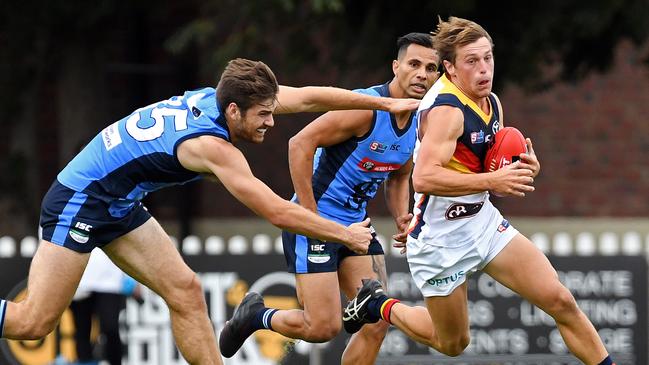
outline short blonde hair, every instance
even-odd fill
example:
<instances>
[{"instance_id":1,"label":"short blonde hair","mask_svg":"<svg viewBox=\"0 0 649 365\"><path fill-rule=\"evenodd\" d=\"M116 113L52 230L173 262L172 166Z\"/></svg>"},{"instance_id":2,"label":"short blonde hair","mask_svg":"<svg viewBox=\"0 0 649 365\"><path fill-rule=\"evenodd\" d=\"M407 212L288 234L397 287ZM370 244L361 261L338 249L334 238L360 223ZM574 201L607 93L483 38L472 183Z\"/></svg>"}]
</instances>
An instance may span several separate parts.
<instances>
[{"instance_id":1,"label":"short blonde hair","mask_svg":"<svg viewBox=\"0 0 649 365\"><path fill-rule=\"evenodd\" d=\"M457 17L450 17L447 21L443 21L439 16L436 31L431 32L433 39L433 46L438 52L440 56L440 62L446 60L453 64L455 61L457 48L474 42L483 37L487 38L491 44L492 48L494 47L493 40L484 28L472 21Z\"/></svg>"}]
</instances>

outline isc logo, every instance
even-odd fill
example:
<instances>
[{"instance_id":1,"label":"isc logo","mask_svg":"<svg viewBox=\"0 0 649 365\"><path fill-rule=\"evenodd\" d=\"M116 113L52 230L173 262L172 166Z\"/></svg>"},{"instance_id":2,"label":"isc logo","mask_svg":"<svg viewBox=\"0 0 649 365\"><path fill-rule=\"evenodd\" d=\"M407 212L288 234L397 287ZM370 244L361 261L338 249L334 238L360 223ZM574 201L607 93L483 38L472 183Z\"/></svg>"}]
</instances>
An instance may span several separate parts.
<instances>
[{"instance_id":1,"label":"isc logo","mask_svg":"<svg viewBox=\"0 0 649 365\"><path fill-rule=\"evenodd\" d=\"M314 252L320 252L325 250L325 244L311 244L311 251Z\"/></svg>"},{"instance_id":2,"label":"isc logo","mask_svg":"<svg viewBox=\"0 0 649 365\"><path fill-rule=\"evenodd\" d=\"M75 227L81 230L88 232L93 228L93 226L89 224L80 222L76 222Z\"/></svg>"}]
</instances>

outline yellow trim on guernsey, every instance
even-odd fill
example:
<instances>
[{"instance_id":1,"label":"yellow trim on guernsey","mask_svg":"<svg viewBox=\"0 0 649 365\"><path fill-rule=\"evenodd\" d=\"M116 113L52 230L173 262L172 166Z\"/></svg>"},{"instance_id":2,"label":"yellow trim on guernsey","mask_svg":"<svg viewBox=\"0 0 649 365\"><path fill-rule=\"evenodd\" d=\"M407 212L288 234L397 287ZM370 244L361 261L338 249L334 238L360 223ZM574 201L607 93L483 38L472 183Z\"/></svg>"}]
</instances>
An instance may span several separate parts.
<instances>
[{"instance_id":1,"label":"yellow trim on guernsey","mask_svg":"<svg viewBox=\"0 0 649 365\"><path fill-rule=\"evenodd\" d=\"M444 167L450 170L456 171L462 173L467 173L471 174L475 173L473 172L460 162L453 156L452 156L451 160Z\"/></svg>"},{"instance_id":2,"label":"yellow trim on guernsey","mask_svg":"<svg viewBox=\"0 0 649 365\"><path fill-rule=\"evenodd\" d=\"M490 98L487 98L489 105L490 112L489 115L483 112L481 108L472 100L465 95L462 91L447 78L445 74L441 76L444 87L440 90L439 95L444 94L450 94L454 95L459 99L461 103L468 106L480 117L483 122L487 125L489 124L493 115L493 104L492 106Z\"/></svg>"}]
</instances>

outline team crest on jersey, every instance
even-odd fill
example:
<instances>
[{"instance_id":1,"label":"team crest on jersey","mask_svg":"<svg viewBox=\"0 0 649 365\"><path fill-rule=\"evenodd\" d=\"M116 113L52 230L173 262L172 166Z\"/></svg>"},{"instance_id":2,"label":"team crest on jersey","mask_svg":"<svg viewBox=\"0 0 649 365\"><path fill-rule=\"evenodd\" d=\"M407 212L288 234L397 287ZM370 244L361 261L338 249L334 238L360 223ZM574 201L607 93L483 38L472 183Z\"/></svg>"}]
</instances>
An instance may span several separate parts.
<instances>
[{"instance_id":1,"label":"team crest on jersey","mask_svg":"<svg viewBox=\"0 0 649 365\"><path fill-rule=\"evenodd\" d=\"M358 163L358 167L365 171L372 172L388 172L398 170L401 166L400 164L388 163L379 162L365 157Z\"/></svg>"},{"instance_id":2,"label":"team crest on jersey","mask_svg":"<svg viewBox=\"0 0 649 365\"><path fill-rule=\"evenodd\" d=\"M377 141L372 141L374 142L371 142L369 147L371 151L378 153L384 153L387 148L387 145Z\"/></svg>"},{"instance_id":3,"label":"team crest on jersey","mask_svg":"<svg viewBox=\"0 0 649 365\"><path fill-rule=\"evenodd\" d=\"M498 120L496 119L493 124L492 127L492 133L495 134L499 131L500 128L500 124Z\"/></svg>"}]
</instances>

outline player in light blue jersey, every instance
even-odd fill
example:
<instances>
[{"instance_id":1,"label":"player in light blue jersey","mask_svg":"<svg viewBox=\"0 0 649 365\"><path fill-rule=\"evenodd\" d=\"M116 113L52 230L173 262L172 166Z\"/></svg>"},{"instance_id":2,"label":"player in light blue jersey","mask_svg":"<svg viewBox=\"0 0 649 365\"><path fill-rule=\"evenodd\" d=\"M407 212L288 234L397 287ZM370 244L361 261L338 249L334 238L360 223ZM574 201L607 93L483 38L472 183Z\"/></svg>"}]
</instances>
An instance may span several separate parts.
<instances>
[{"instance_id":1,"label":"player in light blue jersey","mask_svg":"<svg viewBox=\"0 0 649 365\"><path fill-rule=\"evenodd\" d=\"M99 246L125 272L163 297L169 307L175 341L184 358L191 364L222 364L201 286L196 275L184 262L168 236L142 205L141 199L148 193L169 185L187 183L204 175L216 177L239 201L280 228L342 243L354 252L366 253L371 236L367 221L347 227L323 218L278 196L253 175L243 154L234 144L239 141L262 142L266 133L274 124L273 113L285 113L357 108L384 109L399 112L417 107L419 101L372 97L340 89L325 87L292 88L278 85L273 72L262 62L237 59L229 62L216 88L204 88L138 109L128 116L106 127L63 169L44 198L41 213L42 240L31 264L26 297L19 303L0 300L0 337L12 339L39 339L50 333L69 304L87 264L92 249Z\"/></svg>"},{"instance_id":2,"label":"player in light blue jersey","mask_svg":"<svg viewBox=\"0 0 649 365\"><path fill-rule=\"evenodd\" d=\"M367 217L366 205L375 195L381 184L385 181L386 201L397 227L396 241L405 241L405 231L412 215L408 213L409 197L409 180L416 137L416 124L412 119L414 112L394 113L379 111L346 111L327 113L311 123L290 140L289 157L291 174L296 192L296 201L309 210L345 225L361 222ZM304 310L277 310L264 307L263 298L255 293L248 294L222 332L219 339L223 356L233 356L248 336L258 329L267 328L289 337L314 342L328 341L337 335L341 328L341 313L340 290L351 299L364 278L378 279L386 284L386 272L382 246L374 237L366 254L355 253L343 245L313 236L284 231L282 238L289 271L296 274L298 298ZM378 96L422 98L437 78L439 58L433 48L430 34L411 33L398 39L398 57L392 64L394 78L386 84L356 91ZM364 328L352 337L342 357L342 364L373 364L387 330L387 324L379 323Z\"/></svg>"}]
</instances>

